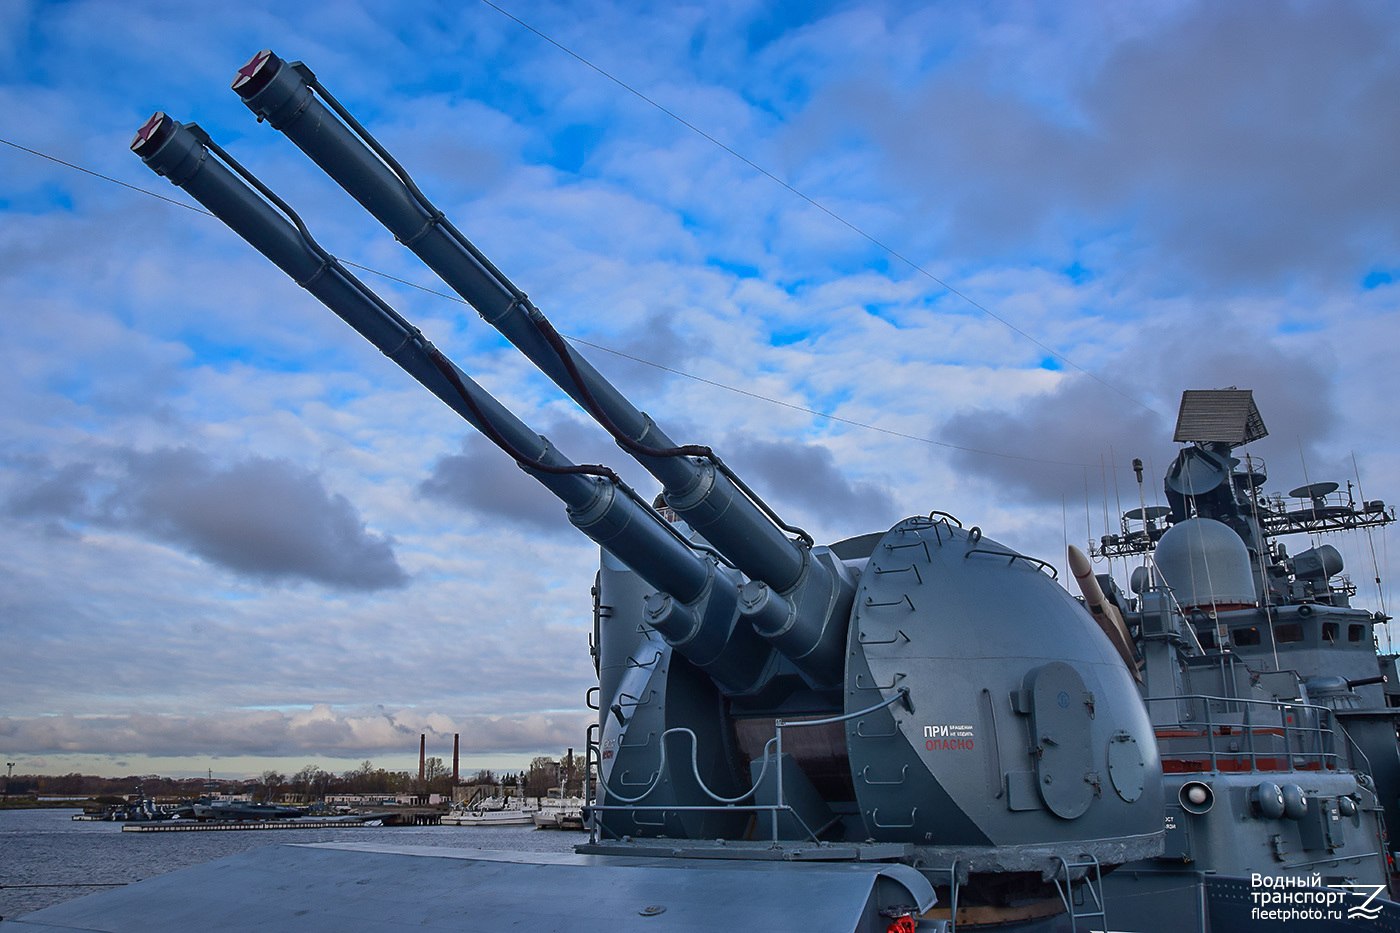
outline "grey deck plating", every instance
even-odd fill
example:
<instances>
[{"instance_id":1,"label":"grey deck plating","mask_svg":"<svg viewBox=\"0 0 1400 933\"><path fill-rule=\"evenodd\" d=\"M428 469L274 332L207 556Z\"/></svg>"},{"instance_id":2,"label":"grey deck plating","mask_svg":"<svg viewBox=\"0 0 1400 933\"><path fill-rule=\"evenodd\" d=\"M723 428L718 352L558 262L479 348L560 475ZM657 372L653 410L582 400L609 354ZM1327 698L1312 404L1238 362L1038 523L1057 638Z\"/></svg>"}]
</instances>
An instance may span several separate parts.
<instances>
[{"instance_id":1,"label":"grey deck plating","mask_svg":"<svg viewBox=\"0 0 1400 933\"><path fill-rule=\"evenodd\" d=\"M897 885L907 891L909 904L924 911L933 905L933 892L921 875L903 865L860 863L687 862L683 861L345 843L273 845L154 878L122 889L64 903L4 923L5 929L74 930L125 933L256 928L271 931L437 930L596 931L611 933L767 928L818 931L884 930L890 921L873 910L872 897L877 885Z\"/></svg>"}]
</instances>

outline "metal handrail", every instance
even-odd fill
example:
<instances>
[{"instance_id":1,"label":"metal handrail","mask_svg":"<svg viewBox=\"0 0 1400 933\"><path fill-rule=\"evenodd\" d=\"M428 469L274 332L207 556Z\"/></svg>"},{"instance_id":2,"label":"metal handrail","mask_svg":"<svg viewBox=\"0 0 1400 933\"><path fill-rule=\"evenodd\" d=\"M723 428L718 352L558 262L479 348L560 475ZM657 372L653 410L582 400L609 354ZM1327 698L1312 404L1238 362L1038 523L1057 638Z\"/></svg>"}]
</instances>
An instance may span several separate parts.
<instances>
[{"instance_id":1,"label":"metal handrail","mask_svg":"<svg viewBox=\"0 0 1400 933\"><path fill-rule=\"evenodd\" d=\"M593 785L594 767L601 768L600 745L601 723L595 722L589 725L585 737L585 763L583 784L584 804L588 817L590 842L597 842L598 820L591 807L595 799Z\"/></svg>"},{"instance_id":2,"label":"metal handrail","mask_svg":"<svg viewBox=\"0 0 1400 933\"><path fill-rule=\"evenodd\" d=\"M761 772L750 788L738 796L726 797L716 793L706 784L698 769L698 738L692 729L677 726L661 733L658 765L641 793L630 797L616 793L609 779L599 776L599 790L622 805L594 805L589 809L594 813L613 810L626 811L663 811L692 812L731 811L768 812L771 817L771 839L776 843L778 836L777 822L779 811L786 812L799 823L813 841L819 841L814 832L793 808L785 804L782 756L782 736L784 728L803 728L844 722L868 715L902 701L912 713L913 707L908 688L900 688L889 698L866 708L842 715L812 720L775 720L775 736L764 744ZM673 734L687 735L690 739L690 755L691 775L702 792L717 803L710 805L637 805L656 789L667 772L667 737ZM770 761L774 762L776 781L776 804L742 803L754 796L766 776Z\"/></svg>"},{"instance_id":3,"label":"metal handrail","mask_svg":"<svg viewBox=\"0 0 1400 933\"><path fill-rule=\"evenodd\" d=\"M1198 736L1205 739L1211 770L1217 770L1220 756L1235 758L1238 754L1248 758L1250 771L1259 771L1258 760L1262 755L1255 742L1257 735L1276 734L1282 738L1280 753L1286 757L1290 770L1298 758L1305 762L1314 761L1322 767L1340 767L1343 756L1337 752L1336 734L1332 725L1334 711L1327 707L1301 702L1262 700L1195 694L1144 698L1147 703L1158 702L1203 701L1205 721L1159 723L1155 728L1176 728L1194 731L1204 726L1204 732ZM1247 744L1247 748L1222 752L1216 748L1217 728L1239 729ZM1217 722L1212 712L1212 703L1224 704L1228 710L1231 704L1238 704L1243 721ZM1262 725L1254 717L1252 708L1258 706L1272 710L1279 718L1278 725ZM1314 715L1314 723L1310 725L1301 722L1289 723L1289 713L1298 713L1310 710Z\"/></svg>"}]
</instances>

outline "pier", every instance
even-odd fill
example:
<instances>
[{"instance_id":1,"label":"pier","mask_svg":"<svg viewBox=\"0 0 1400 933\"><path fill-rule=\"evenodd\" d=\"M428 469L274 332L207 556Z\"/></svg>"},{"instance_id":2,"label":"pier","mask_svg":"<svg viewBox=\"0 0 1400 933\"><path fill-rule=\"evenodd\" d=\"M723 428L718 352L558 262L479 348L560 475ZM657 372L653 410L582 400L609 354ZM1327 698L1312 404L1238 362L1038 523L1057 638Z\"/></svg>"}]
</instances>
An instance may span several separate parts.
<instances>
[{"instance_id":1,"label":"pier","mask_svg":"<svg viewBox=\"0 0 1400 933\"><path fill-rule=\"evenodd\" d=\"M441 825L442 812L434 811L389 812L360 816L325 818L306 818L290 820L242 821L197 821L181 820L128 822L122 827L122 832L182 832L330 828L358 828L373 824L386 827L399 826L428 826Z\"/></svg>"},{"instance_id":2,"label":"pier","mask_svg":"<svg viewBox=\"0 0 1400 933\"><path fill-rule=\"evenodd\" d=\"M122 832L179 832L234 831L327 828L359 828L367 826L368 822L335 820L282 820L278 821L252 821L208 822L186 821L130 822L123 826Z\"/></svg>"}]
</instances>

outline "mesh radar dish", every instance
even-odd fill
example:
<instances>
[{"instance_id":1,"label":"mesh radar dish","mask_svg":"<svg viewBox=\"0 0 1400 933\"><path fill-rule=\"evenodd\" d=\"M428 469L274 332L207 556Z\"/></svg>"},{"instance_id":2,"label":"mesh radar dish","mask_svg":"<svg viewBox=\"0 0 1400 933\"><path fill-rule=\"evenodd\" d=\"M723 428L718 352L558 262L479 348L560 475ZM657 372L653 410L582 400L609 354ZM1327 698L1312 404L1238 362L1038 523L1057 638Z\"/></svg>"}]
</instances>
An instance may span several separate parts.
<instances>
[{"instance_id":1,"label":"mesh radar dish","mask_svg":"<svg viewBox=\"0 0 1400 933\"><path fill-rule=\"evenodd\" d=\"M1221 443L1238 446L1266 437L1268 433L1252 397L1252 390L1229 389L1188 390L1183 393L1173 440L1179 443Z\"/></svg>"}]
</instances>

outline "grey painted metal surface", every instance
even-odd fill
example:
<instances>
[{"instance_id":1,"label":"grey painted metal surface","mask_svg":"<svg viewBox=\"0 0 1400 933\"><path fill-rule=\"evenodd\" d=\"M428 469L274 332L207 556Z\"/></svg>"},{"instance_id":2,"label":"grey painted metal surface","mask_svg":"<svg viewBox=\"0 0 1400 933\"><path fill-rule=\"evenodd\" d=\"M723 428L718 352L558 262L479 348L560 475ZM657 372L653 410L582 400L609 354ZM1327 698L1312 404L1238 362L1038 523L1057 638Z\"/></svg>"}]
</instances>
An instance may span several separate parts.
<instances>
[{"instance_id":1,"label":"grey painted metal surface","mask_svg":"<svg viewBox=\"0 0 1400 933\"><path fill-rule=\"evenodd\" d=\"M858 591L849 651L847 711L908 689L913 710L897 705L847 724L850 765L866 826L876 839L910 839L921 846L955 846L970 859L968 847L987 846L981 860L996 861L996 847L1064 843L1064 852L1093 852L1096 840L1147 837L1145 849L1160 843L1162 795L1151 726L1123 661L1090 616L1036 563L974 531L958 528L946 520L910 519L893 528L875 549ZM1131 734L1145 751L1144 792L1132 802L1108 790L1108 752L1118 733Z\"/></svg>"},{"instance_id":2,"label":"grey painted metal surface","mask_svg":"<svg viewBox=\"0 0 1400 933\"><path fill-rule=\"evenodd\" d=\"M112 892L51 907L5 923L5 929L101 931L105 933L187 933L194 930L343 931L397 930L643 933L753 929L882 933L890 921L876 910L876 894L923 912L933 906L935 894L922 875L907 866L864 863L728 863L716 860L690 865L664 860L373 845L321 844L270 846L155 878Z\"/></svg>"}]
</instances>

